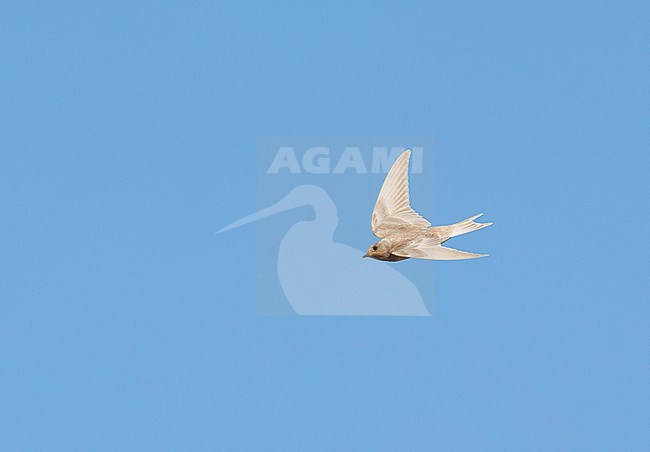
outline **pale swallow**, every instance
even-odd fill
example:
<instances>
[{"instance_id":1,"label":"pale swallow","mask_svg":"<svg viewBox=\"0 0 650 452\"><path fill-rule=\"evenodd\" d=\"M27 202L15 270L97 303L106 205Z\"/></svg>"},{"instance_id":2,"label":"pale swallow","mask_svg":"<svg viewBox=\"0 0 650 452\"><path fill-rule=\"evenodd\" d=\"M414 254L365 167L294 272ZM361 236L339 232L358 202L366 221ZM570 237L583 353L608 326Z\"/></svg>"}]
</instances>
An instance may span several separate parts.
<instances>
[{"instance_id":1,"label":"pale swallow","mask_svg":"<svg viewBox=\"0 0 650 452\"><path fill-rule=\"evenodd\" d=\"M364 257L370 257L378 260L394 262L410 258L437 260L459 260L483 257L488 255L471 253L442 246L450 238L477 230L492 225L493 223L478 223L474 221L480 214L454 224L445 226L434 226L411 208L409 198L408 175L408 167L411 151L407 150L400 155L391 168L382 186L372 214L371 227L373 234L382 240L370 246Z\"/></svg>"}]
</instances>

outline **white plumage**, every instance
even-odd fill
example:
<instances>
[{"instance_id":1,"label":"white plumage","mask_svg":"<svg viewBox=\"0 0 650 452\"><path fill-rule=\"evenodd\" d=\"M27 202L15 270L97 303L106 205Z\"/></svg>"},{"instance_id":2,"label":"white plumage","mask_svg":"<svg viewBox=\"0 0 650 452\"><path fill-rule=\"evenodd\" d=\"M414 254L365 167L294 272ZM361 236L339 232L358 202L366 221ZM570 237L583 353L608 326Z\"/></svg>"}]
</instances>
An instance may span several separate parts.
<instances>
[{"instance_id":1,"label":"white plumage","mask_svg":"<svg viewBox=\"0 0 650 452\"><path fill-rule=\"evenodd\" d=\"M451 225L431 227L431 223L411 208L409 196L408 167L411 151L407 150L400 155L391 168L382 186L372 214L371 227L373 234L382 240L371 246L365 256L387 261L397 261L409 258L416 258L438 260L454 260L469 259L487 256L487 254L476 254L441 246L451 238L489 226L493 223L479 223L474 221L480 214Z\"/></svg>"}]
</instances>

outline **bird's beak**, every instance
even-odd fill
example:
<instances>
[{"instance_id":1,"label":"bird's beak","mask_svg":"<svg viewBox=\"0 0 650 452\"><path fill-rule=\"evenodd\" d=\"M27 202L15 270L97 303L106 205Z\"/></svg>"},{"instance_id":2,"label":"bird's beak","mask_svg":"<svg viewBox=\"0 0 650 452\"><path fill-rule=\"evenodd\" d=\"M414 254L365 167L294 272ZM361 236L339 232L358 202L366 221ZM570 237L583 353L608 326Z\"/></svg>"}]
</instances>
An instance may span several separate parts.
<instances>
[{"instance_id":1,"label":"bird's beak","mask_svg":"<svg viewBox=\"0 0 650 452\"><path fill-rule=\"evenodd\" d=\"M229 225L224 227L214 234L219 234L228 230L236 228L248 223L259 220L266 217L300 206L300 204L289 200L287 196L284 199L269 207L263 209L253 214L247 216Z\"/></svg>"},{"instance_id":2,"label":"bird's beak","mask_svg":"<svg viewBox=\"0 0 650 452\"><path fill-rule=\"evenodd\" d=\"M367 253L362 256L363 258L370 257L368 253Z\"/></svg>"}]
</instances>

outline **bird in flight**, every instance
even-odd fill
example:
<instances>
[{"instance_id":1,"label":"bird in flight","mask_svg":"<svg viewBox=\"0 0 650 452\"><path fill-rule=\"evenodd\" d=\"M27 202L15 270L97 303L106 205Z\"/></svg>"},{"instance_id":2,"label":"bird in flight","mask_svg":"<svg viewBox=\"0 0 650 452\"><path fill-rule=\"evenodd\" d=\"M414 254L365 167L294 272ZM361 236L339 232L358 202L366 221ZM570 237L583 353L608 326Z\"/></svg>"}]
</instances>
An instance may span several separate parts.
<instances>
[{"instance_id":1,"label":"bird in flight","mask_svg":"<svg viewBox=\"0 0 650 452\"><path fill-rule=\"evenodd\" d=\"M371 226L373 234L381 240L371 245L363 257L370 257L378 260L394 262L410 258L416 258L434 260L459 260L483 257L488 255L465 252L441 245L451 238L489 226L494 223L479 223L474 221L480 214L451 225L432 227L430 223L411 208L409 198L408 175L408 166L411 150L406 150L397 159L388 173L381 189L372 214Z\"/></svg>"}]
</instances>

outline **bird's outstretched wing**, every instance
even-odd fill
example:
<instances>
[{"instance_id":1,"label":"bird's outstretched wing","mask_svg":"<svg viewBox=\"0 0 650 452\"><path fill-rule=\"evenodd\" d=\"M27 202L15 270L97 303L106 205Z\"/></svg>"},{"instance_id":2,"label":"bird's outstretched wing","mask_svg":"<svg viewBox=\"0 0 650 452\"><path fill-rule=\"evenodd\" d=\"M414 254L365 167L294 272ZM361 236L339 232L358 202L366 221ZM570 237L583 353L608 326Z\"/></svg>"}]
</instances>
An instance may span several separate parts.
<instances>
[{"instance_id":1,"label":"bird's outstretched wing","mask_svg":"<svg viewBox=\"0 0 650 452\"><path fill-rule=\"evenodd\" d=\"M408 226L419 228L427 228L432 224L422 217L410 207L408 179L408 166L411 150L406 150L397 159L389 171L381 189L372 214L371 228L374 235L380 238L387 236L391 231Z\"/></svg>"},{"instance_id":2,"label":"bird's outstretched wing","mask_svg":"<svg viewBox=\"0 0 650 452\"><path fill-rule=\"evenodd\" d=\"M477 258L487 256L487 254L478 254L462 251L447 247L441 246L439 239L425 238L421 238L404 245L403 247L392 250L392 253L398 256L434 260L461 260Z\"/></svg>"}]
</instances>

